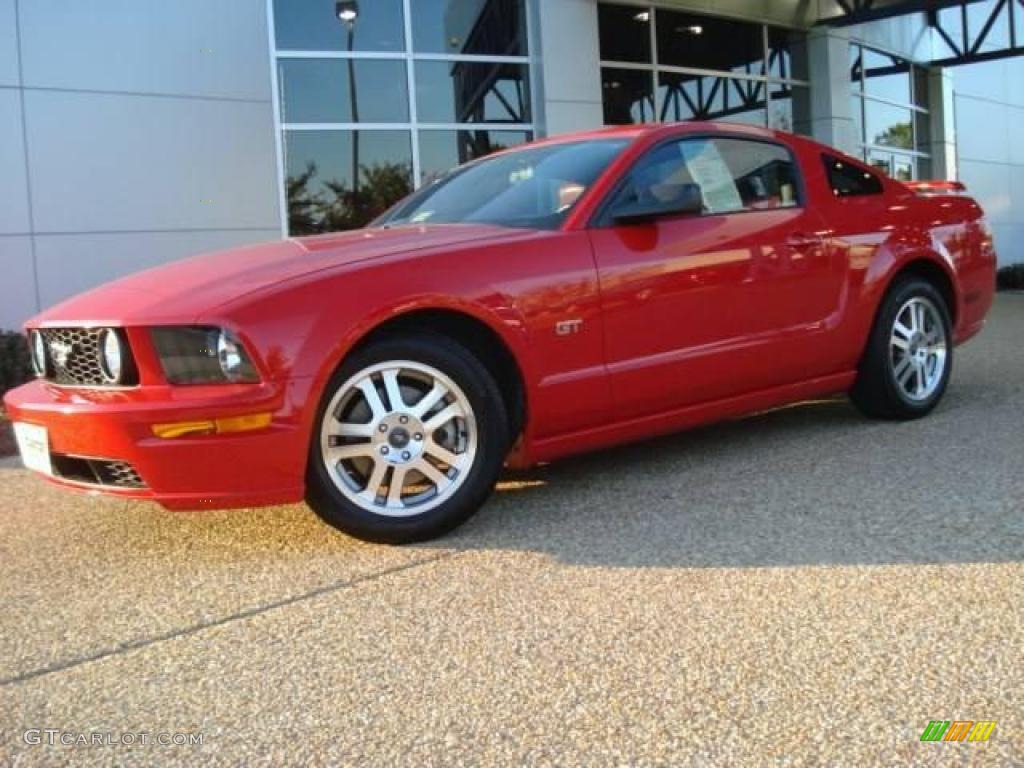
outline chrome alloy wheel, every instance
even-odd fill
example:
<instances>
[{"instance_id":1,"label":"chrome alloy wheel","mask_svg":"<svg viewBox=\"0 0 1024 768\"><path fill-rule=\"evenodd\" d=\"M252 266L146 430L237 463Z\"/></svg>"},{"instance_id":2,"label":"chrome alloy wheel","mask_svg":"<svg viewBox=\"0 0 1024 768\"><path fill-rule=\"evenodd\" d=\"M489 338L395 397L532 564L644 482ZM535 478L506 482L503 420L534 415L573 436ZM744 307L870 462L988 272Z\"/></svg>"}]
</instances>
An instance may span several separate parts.
<instances>
[{"instance_id":1,"label":"chrome alloy wheel","mask_svg":"<svg viewBox=\"0 0 1024 768\"><path fill-rule=\"evenodd\" d=\"M917 296L905 302L896 315L890 339L890 360L895 381L901 392L908 400L916 402L927 400L941 384L947 361L947 341L945 327L938 309L928 298Z\"/></svg>"},{"instance_id":2,"label":"chrome alloy wheel","mask_svg":"<svg viewBox=\"0 0 1024 768\"><path fill-rule=\"evenodd\" d=\"M477 457L478 433L475 416L467 396L450 378L433 367L412 361L390 361L366 367L347 380L336 392L325 410L320 431L320 444L323 461L334 484L347 499L368 512L389 516L411 516L431 511L452 496L464 482Z\"/></svg>"}]
</instances>

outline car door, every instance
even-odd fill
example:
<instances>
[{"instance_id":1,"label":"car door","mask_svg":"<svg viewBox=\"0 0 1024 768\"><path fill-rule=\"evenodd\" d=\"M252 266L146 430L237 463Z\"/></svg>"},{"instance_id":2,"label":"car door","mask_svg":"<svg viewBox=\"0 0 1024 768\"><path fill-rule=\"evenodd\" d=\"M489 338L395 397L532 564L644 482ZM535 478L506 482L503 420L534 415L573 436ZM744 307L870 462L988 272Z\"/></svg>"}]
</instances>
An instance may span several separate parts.
<instances>
[{"instance_id":1,"label":"car door","mask_svg":"<svg viewBox=\"0 0 1024 768\"><path fill-rule=\"evenodd\" d=\"M816 355L840 299L843 272L823 240L823 222L806 206L798 167L790 148L772 141L726 136L692 136L661 143L642 156L604 206L590 232L598 269L605 331L605 354L616 415L621 419L640 417L806 379L819 373ZM615 209L647 200L658 201L687 185L698 185L703 201L703 213L662 217L640 223L616 223Z\"/></svg>"}]
</instances>

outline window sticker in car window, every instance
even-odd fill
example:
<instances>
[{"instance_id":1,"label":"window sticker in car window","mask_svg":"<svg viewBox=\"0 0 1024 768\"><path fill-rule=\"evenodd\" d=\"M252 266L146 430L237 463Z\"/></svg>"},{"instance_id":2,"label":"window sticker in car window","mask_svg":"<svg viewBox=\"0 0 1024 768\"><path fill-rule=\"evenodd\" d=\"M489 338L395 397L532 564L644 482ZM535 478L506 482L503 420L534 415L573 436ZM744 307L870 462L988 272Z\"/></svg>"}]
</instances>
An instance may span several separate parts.
<instances>
[{"instance_id":1,"label":"window sticker in car window","mask_svg":"<svg viewBox=\"0 0 1024 768\"><path fill-rule=\"evenodd\" d=\"M701 188L704 204L708 212L713 213L742 210L743 204L731 172L714 143L705 140L680 142L680 146L688 171Z\"/></svg>"}]
</instances>

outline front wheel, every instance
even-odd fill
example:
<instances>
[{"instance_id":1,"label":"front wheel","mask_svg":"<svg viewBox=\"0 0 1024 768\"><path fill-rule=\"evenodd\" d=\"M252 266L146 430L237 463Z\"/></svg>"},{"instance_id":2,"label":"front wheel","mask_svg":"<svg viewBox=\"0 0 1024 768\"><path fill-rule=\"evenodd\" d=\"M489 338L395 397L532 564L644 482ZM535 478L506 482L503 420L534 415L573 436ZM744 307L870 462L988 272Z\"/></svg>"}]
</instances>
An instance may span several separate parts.
<instances>
[{"instance_id":1,"label":"front wheel","mask_svg":"<svg viewBox=\"0 0 1024 768\"><path fill-rule=\"evenodd\" d=\"M854 404L867 415L878 418L911 419L927 415L938 403L944 394L952 370L953 350L949 311L942 295L932 284L918 278L908 278L895 283L883 300L851 394Z\"/></svg>"},{"instance_id":2,"label":"front wheel","mask_svg":"<svg viewBox=\"0 0 1024 768\"><path fill-rule=\"evenodd\" d=\"M382 340L355 352L338 370L327 387L312 442L307 475L307 502L326 522L360 539L385 543L406 543L434 538L461 524L483 504L495 484L509 444L506 410L499 390L488 370L468 351L447 337L425 334Z\"/></svg>"}]
</instances>

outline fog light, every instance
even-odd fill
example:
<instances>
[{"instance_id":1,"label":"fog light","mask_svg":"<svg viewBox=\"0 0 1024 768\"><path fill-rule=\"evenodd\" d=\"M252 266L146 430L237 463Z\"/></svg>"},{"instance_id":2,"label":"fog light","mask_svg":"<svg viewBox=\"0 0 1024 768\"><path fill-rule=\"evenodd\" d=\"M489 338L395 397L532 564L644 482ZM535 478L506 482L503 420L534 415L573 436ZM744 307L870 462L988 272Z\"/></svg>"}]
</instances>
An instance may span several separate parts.
<instances>
[{"instance_id":1,"label":"fog light","mask_svg":"<svg viewBox=\"0 0 1024 768\"><path fill-rule=\"evenodd\" d=\"M46 358L45 343L42 335L37 329L30 332L30 339L31 359L34 371L37 377L44 377L46 374Z\"/></svg>"},{"instance_id":2,"label":"fog light","mask_svg":"<svg viewBox=\"0 0 1024 768\"><path fill-rule=\"evenodd\" d=\"M107 328L102 331L99 340L100 366L101 372L107 383L114 384L120 382L123 368L121 342L117 332L113 329Z\"/></svg>"}]
</instances>

